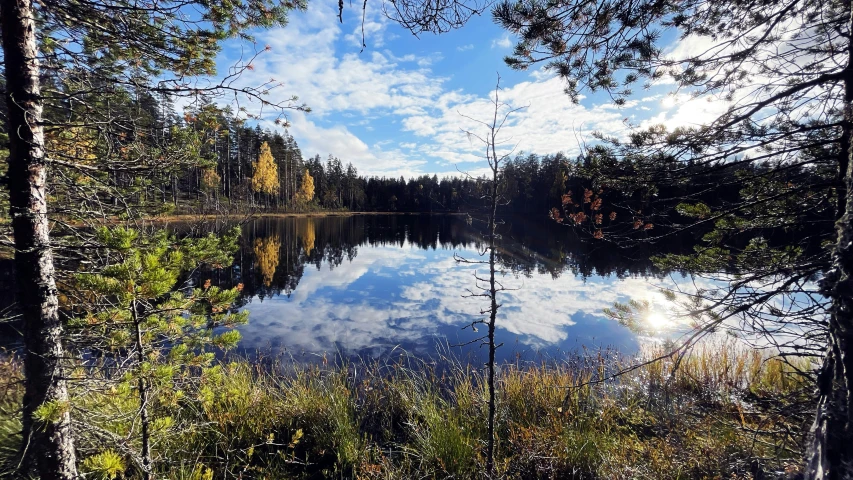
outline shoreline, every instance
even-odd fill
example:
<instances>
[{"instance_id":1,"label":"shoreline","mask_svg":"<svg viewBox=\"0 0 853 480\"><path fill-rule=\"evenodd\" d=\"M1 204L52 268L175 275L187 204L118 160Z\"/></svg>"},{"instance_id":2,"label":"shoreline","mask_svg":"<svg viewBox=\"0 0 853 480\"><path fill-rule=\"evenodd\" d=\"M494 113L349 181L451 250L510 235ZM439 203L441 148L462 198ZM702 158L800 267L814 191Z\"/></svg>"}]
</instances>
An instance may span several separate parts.
<instances>
[{"instance_id":1,"label":"shoreline","mask_svg":"<svg viewBox=\"0 0 853 480\"><path fill-rule=\"evenodd\" d=\"M308 218L331 217L370 216L464 216L465 212L366 212L362 211L354 212L335 211L325 212L262 212L240 213L206 214L195 214L191 213L174 215L144 217L140 220L156 222L167 222L224 219L276 218Z\"/></svg>"}]
</instances>

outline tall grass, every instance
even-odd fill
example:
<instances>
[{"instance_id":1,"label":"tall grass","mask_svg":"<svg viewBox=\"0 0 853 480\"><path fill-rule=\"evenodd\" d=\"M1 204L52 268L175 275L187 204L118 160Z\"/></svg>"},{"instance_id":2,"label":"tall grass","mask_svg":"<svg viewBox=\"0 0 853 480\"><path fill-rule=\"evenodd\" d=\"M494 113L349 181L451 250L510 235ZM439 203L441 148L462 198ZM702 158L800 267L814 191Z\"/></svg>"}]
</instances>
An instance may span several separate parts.
<instances>
[{"instance_id":1,"label":"tall grass","mask_svg":"<svg viewBox=\"0 0 853 480\"><path fill-rule=\"evenodd\" d=\"M501 478L610 478L654 479L747 478L796 470L808 415L800 415L809 404L809 380L797 372L812 369L808 361L792 365L731 341L696 346L674 371L675 357L641 367L614 379L598 381L629 363L608 352L596 352L561 363L504 364L498 374L496 468ZM482 372L445 358L436 366L406 358L389 363L346 363L336 366L262 367L244 360L224 362L184 389L175 401L157 404L155 415L171 419L155 443L160 477L180 479L239 478L479 478L484 470L485 415L488 396ZM97 478L97 468L121 469L121 479L138 476L133 459L102 438L81 438L81 459ZM0 454L9 464L19 443L16 405L20 402L20 388L10 388L0 393ZM0 368L7 379L21 378L18 361L7 357ZM642 352L647 357L660 355L660 346ZM93 401L88 392L86 408L109 403ZM78 429L77 436L88 437L86 429Z\"/></svg>"}]
</instances>

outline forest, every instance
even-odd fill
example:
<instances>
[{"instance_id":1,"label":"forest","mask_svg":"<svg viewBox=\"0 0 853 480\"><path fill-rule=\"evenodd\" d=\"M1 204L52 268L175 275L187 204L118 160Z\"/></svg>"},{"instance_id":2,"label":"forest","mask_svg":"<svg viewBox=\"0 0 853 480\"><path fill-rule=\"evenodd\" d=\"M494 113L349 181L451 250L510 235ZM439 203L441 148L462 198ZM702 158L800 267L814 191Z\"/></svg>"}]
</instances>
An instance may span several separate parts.
<instances>
[{"instance_id":1,"label":"forest","mask_svg":"<svg viewBox=\"0 0 853 480\"><path fill-rule=\"evenodd\" d=\"M237 118L229 108L220 108L205 97L187 109L183 116L177 115L169 98L157 98L144 92L124 92L110 101L111 109L135 109L133 122L112 138L99 138L94 131L60 129L46 133L47 148L76 161L80 156L95 158L114 151L120 152L113 170L98 180L104 190L99 195L106 197L116 192L131 199L136 210L149 215L222 209L230 211L257 209L265 211L296 212L315 209L360 211L457 212L476 204L478 179L461 175L440 179L435 175L425 175L415 178L386 178L360 176L356 168L330 153L325 159L318 153L305 159L297 141L287 132L271 132ZM540 213L558 205L578 159L570 159L559 153L542 155L520 154L506 165L502 174L507 180L508 211ZM166 168L123 168L123 164L134 161L134 152L174 151L186 146L188 142L196 148L194 163ZM61 104L44 115L59 123L75 115L74 109ZM61 186L52 187L59 203L65 200ZM0 130L0 135L8 136L5 124Z\"/></svg>"},{"instance_id":2,"label":"forest","mask_svg":"<svg viewBox=\"0 0 853 480\"><path fill-rule=\"evenodd\" d=\"M162 215L184 213L259 211L264 212L346 211L359 212L471 212L479 207L484 179L462 175L440 178L433 174L407 178L364 177L354 166L329 153L325 161L319 153L305 159L296 139L286 132L272 132L236 119L229 108L221 109L202 97L201 106L189 106L183 116L178 116L168 98L161 101L141 93L124 92L111 102L112 108L136 109L132 125L122 129L114 138L97 138L94 131L58 129L46 133L46 147L70 160L97 158L119 152L111 169L101 173L91 194L102 202L126 198L136 215ZM534 213L539 215L561 205L564 193L584 190L603 169L607 153L601 150L592 150L572 159L561 153L517 153L503 164L500 173L504 213ZM689 164L679 174L680 182L647 179L672 206L658 199L654 205L663 212L670 212L678 199L697 200L714 209L736 200L751 177L775 174L773 162L750 162L732 168L720 161ZM196 149L191 163L169 164L170 168L127 168L141 152L175 152L189 145ZM795 166L786 169L785 177L811 184L822 182L826 172ZM58 181L49 186L57 204L72 204L76 196ZM44 116L57 124L74 115L74 110L59 105ZM626 202L621 188L610 191L601 198L614 206ZM0 138L9 138L4 126L0 128ZM8 204L7 192L2 192L4 205ZM626 176L624 170L607 174ZM7 156L9 151L0 150L0 155Z\"/></svg>"},{"instance_id":3,"label":"forest","mask_svg":"<svg viewBox=\"0 0 853 480\"><path fill-rule=\"evenodd\" d=\"M78 479L353 478L677 479L700 478L839 480L853 478L853 86L853 3L836 0L495 0L399 0L330 5L340 25L355 16L363 50L373 31L368 8L418 40L459 30L485 16L504 34L491 48L507 43L506 68L551 75L574 105L594 95L616 109L642 104L641 92L660 89L713 104L710 118L667 125L624 118L622 133L597 132L560 152L507 150L504 134L521 110L500 77L484 103L489 111L458 135L482 146L481 175L376 177L360 174L347 152L302 152L289 126L312 110L278 80L244 82L271 47L256 42L262 31L293 28L315 6L302 0L0 0L2 62L0 120L0 308L0 376L0 477ZM421 295L465 267L473 268L468 285L454 284L459 296L478 302L475 315L455 325L487 359L472 365L444 350L423 358L394 345L388 357L347 357L324 351L303 364L241 351L241 335L253 314L305 295L392 289L418 273L400 265L414 258L444 269L404 292L435 319L447 312L447 289L430 298ZM670 280L654 294L671 305L664 314L629 287L612 295L598 317L577 309L561 326L590 322L605 333L620 328L643 346L634 354L582 345L555 361L499 363L496 356L520 296L563 281L573 289L524 303L523 324L544 330L559 305L607 295L605 280ZM375 308L362 318L331 318L400 333L411 311L380 318ZM672 337L658 338L652 321L678 325ZM303 319L265 317L261 330ZM344 314L358 310L348 296L337 305ZM389 265L401 269L397 277L378 275ZM229 52L235 41L253 48Z\"/></svg>"}]
</instances>

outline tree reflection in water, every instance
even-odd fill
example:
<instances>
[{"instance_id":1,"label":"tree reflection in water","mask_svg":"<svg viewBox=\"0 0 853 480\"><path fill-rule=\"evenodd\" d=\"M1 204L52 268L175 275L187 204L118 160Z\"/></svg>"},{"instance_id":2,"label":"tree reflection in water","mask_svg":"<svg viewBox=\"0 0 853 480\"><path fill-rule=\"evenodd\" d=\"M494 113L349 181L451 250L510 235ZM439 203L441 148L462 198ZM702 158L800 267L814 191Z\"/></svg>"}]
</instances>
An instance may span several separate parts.
<instances>
[{"instance_id":1,"label":"tree reflection in water","mask_svg":"<svg viewBox=\"0 0 853 480\"><path fill-rule=\"evenodd\" d=\"M460 331L481 306L461 296L469 285L471 270L453 264L453 252L477 253L484 239L476 224L470 226L461 215L362 215L299 218L258 218L244 225L241 246L232 268L197 273L197 283L209 278L224 288L243 283L243 294L238 306L250 309L250 324L242 328L244 350L272 347L293 352L378 356L400 346L419 355L431 355L436 342L462 343L473 333ZM500 340L509 346L500 353L506 361L521 352L570 350L583 346L611 346L628 349L636 348L636 336L613 321L602 318L601 309L637 295L647 299L657 290L650 281L671 281L648 260L648 252L620 250L598 243L579 242L570 231L544 219L540 223L508 216L496 257L506 281L522 288L506 297L499 329ZM199 231L225 227L221 224L203 226ZM682 246L676 241L670 246L674 252Z\"/></svg>"}]
</instances>

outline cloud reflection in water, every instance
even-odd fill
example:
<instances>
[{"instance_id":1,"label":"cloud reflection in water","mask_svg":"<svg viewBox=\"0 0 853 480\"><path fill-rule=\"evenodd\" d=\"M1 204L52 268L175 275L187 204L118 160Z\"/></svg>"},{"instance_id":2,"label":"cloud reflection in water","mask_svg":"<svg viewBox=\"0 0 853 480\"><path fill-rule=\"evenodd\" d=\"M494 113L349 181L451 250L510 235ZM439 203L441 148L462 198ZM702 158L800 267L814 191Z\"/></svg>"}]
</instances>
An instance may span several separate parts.
<instances>
[{"instance_id":1,"label":"cloud reflection in water","mask_svg":"<svg viewBox=\"0 0 853 480\"><path fill-rule=\"evenodd\" d=\"M458 264L453 259L453 252L472 258L477 256L476 246L469 244L425 246L430 237L404 227L403 241L397 231L392 242L376 242L362 238L352 259L313 261L306 265L292 290L282 295L257 294L246 300L251 322L240 329L244 337L241 346L246 350L279 350L295 355L339 352L347 356L377 357L388 353L397 346L419 355L434 355L436 343L445 341L451 344L468 342L482 334L463 328L477 318L485 303L484 298L463 298L464 293L475 286L474 272L486 272L486 265ZM627 353L638 349L637 337L626 328L603 316L602 311L617 301L645 298L660 303L659 284L672 282L634 275L582 275L567 271L559 275L542 268L531 268L524 272L505 272L500 281L513 290L500 293L501 308L497 320L497 340L506 346L498 351L503 360L521 357L532 358L538 353L552 356L581 347L615 347ZM333 245L318 233L317 248L329 250ZM476 352L480 349L474 344L464 352ZM341 228L359 228L346 222ZM416 234L419 240L411 242L407 238Z\"/></svg>"}]
</instances>

